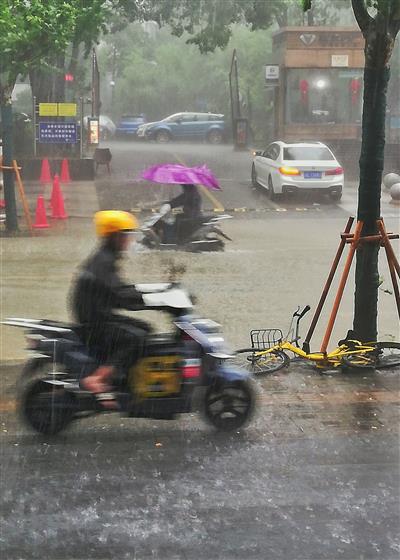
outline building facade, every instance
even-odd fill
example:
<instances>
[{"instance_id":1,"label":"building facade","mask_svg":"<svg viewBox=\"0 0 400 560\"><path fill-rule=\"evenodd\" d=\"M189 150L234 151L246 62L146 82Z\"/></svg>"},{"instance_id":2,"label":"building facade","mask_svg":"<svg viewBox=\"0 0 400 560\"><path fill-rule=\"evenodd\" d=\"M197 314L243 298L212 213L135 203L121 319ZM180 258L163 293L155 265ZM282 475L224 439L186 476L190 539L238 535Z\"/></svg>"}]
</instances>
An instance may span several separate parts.
<instances>
[{"instance_id":1,"label":"building facade","mask_svg":"<svg viewBox=\"0 0 400 560\"><path fill-rule=\"evenodd\" d=\"M273 37L273 63L279 65L279 79L275 88L274 103L274 134L276 138L288 141L311 140L321 141L331 146L338 154L342 161L348 159L354 167L354 158L357 165L361 136L361 128L363 93L364 39L358 28L340 27L286 27L276 32ZM389 90L388 101L388 114L386 130L387 146L387 157L397 165L399 157L400 121L400 109L392 100L400 97Z\"/></svg>"}]
</instances>

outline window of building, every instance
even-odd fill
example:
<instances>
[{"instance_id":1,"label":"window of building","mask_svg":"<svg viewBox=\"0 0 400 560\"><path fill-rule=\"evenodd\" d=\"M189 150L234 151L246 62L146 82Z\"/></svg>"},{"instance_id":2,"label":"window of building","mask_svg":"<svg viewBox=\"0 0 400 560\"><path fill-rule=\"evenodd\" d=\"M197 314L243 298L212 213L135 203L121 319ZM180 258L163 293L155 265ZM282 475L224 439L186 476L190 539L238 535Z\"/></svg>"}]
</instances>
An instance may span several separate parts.
<instances>
[{"instance_id":1,"label":"window of building","mask_svg":"<svg viewBox=\"0 0 400 560\"><path fill-rule=\"evenodd\" d=\"M361 123L363 82L363 69L331 68L333 69L287 69L287 80L285 116L285 123L322 124L340 124Z\"/></svg>"}]
</instances>

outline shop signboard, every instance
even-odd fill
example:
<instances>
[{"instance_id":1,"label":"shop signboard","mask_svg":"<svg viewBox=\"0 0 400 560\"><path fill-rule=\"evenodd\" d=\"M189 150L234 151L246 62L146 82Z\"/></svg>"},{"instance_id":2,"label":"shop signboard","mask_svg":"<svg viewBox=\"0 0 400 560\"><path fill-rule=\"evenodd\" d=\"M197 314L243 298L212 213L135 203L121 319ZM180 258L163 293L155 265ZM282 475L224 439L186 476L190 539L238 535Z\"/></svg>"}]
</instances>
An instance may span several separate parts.
<instances>
[{"instance_id":1,"label":"shop signboard","mask_svg":"<svg viewBox=\"0 0 400 560\"><path fill-rule=\"evenodd\" d=\"M279 65L266 65L265 68L265 85L270 86L275 86L279 84Z\"/></svg>"},{"instance_id":2,"label":"shop signboard","mask_svg":"<svg viewBox=\"0 0 400 560\"><path fill-rule=\"evenodd\" d=\"M349 56L345 54L333 54L335 55L331 55L331 66L334 67L348 67L349 65Z\"/></svg>"},{"instance_id":3,"label":"shop signboard","mask_svg":"<svg viewBox=\"0 0 400 560\"><path fill-rule=\"evenodd\" d=\"M58 104L56 103L39 103L39 115L40 117L45 116L58 116Z\"/></svg>"},{"instance_id":4,"label":"shop signboard","mask_svg":"<svg viewBox=\"0 0 400 560\"><path fill-rule=\"evenodd\" d=\"M77 125L74 123L41 122L40 122L39 125L39 136L38 141L41 143L50 143L69 144L73 144L77 143Z\"/></svg>"},{"instance_id":5,"label":"shop signboard","mask_svg":"<svg viewBox=\"0 0 400 560\"><path fill-rule=\"evenodd\" d=\"M58 116L71 117L76 117L77 113L77 104L75 103L58 103Z\"/></svg>"}]
</instances>

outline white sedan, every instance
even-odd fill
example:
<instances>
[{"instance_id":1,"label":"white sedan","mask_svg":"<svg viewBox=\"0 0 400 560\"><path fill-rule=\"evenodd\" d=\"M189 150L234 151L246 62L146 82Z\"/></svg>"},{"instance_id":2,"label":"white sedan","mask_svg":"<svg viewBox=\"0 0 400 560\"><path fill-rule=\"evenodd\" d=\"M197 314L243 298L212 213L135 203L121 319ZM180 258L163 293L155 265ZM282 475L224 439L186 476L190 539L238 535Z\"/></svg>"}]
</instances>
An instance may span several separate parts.
<instances>
[{"instance_id":1,"label":"white sedan","mask_svg":"<svg viewBox=\"0 0 400 560\"><path fill-rule=\"evenodd\" d=\"M268 146L266 151L255 151L252 167L252 182L254 186L261 186L267 189L269 197L273 200L278 195L290 195L302 191L328 194L332 201L339 201L341 197L344 183L344 172L331 150L325 145L319 142L286 143L282 141L276 141Z\"/></svg>"}]
</instances>

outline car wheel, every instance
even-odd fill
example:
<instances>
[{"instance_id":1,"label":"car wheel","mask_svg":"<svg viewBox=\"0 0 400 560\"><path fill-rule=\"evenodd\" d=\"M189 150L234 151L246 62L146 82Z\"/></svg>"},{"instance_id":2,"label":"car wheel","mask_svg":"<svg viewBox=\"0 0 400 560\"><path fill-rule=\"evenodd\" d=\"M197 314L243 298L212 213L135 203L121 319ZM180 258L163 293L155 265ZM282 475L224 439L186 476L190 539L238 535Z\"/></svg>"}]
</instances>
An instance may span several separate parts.
<instances>
[{"instance_id":1,"label":"car wheel","mask_svg":"<svg viewBox=\"0 0 400 560\"><path fill-rule=\"evenodd\" d=\"M168 143L171 139L170 135L168 132L164 131L158 131L155 136L155 140L159 143Z\"/></svg>"},{"instance_id":2,"label":"car wheel","mask_svg":"<svg viewBox=\"0 0 400 560\"><path fill-rule=\"evenodd\" d=\"M259 184L257 180L257 175L254 163L253 162L251 173L251 179L253 187L257 188L258 186L259 188Z\"/></svg>"},{"instance_id":3,"label":"car wheel","mask_svg":"<svg viewBox=\"0 0 400 560\"><path fill-rule=\"evenodd\" d=\"M268 182L268 195L271 201L276 200L277 196L275 193L273 185L272 177L270 176L269 175Z\"/></svg>"},{"instance_id":4,"label":"car wheel","mask_svg":"<svg viewBox=\"0 0 400 560\"><path fill-rule=\"evenodd\" d=\"M217 130L213 130L209 132L208 137L208 142L211 144L221 144L223 140L223 136L221 132Z\"/></svg>"},{"instance_id":5,"label":"car wheel","mask_svg":"<svg viewBox=\"0 0 400 560\"><path fill-rule=\"evenodd\" d=\"M329 197L331 201L335 202L339 202L341 200L342 196L342 191L338 192L339 191L335 191L330 193L329 192Z\"/></svg>"}]
</instances>

